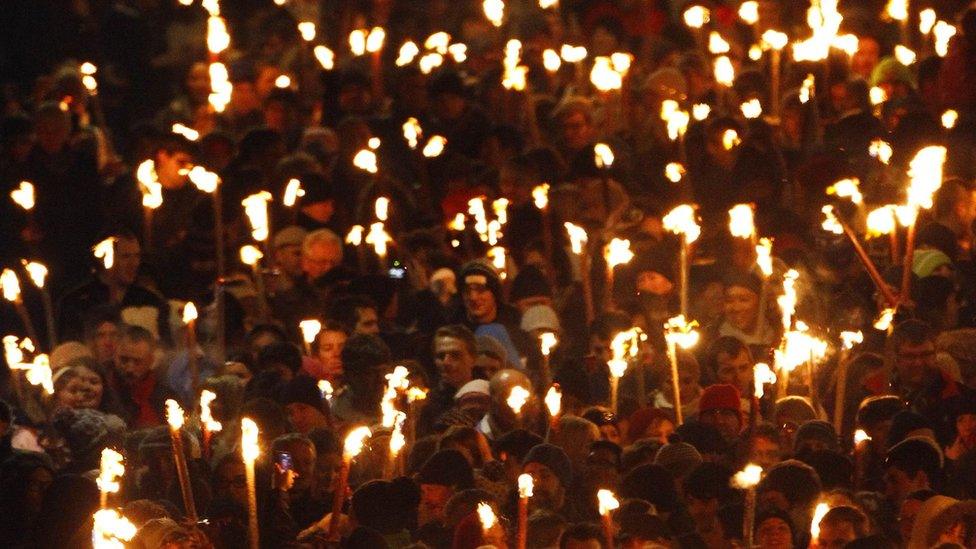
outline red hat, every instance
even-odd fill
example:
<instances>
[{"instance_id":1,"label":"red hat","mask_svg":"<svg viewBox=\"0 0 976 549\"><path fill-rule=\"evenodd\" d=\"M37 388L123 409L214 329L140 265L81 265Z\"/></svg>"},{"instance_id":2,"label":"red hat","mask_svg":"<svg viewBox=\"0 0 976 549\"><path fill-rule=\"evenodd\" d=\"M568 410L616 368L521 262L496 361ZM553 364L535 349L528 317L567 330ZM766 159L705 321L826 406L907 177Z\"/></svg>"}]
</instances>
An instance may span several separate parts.
<instances>
[{"instance_id":1,"label":"red hat","mask_svg":"<svg viewBox=\"0 0 976 549\"><path fill-rule=\"evenodd\" d=\"M730 384L717 384L706 387L702 393L699 403L699 412L702 413L710 410L721 409L733 410L737 413L741 411L740 404L740 395L738 389L734 386Z\"/></svg>"}]
</instances>

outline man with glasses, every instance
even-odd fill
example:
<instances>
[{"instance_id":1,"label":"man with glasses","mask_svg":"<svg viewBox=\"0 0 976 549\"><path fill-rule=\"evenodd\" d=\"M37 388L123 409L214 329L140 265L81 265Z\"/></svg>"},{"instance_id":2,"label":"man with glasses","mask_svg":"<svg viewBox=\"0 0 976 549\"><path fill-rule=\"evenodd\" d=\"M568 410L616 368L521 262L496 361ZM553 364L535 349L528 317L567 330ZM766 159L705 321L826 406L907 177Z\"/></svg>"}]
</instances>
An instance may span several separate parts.
<instances>
[{"instance_id":1,"label":"man with glasses","mask_svg":"<svg viewBox=\"0 0 976 549\"><path fill-rule=\"evenodd\" d=\"M952 443L955 435L954 417L951 412L955 403L963 399L976 398L972 391L953 380L941 370L936 362L935 340L936 332L925 322L913 319L905 321L895 327L888 339L889 352L894 364L894 377L892 385L897 394L908 403L911 409L927 418L935 428L939 442L944 446Z\"/></svg>"}]
</instances>

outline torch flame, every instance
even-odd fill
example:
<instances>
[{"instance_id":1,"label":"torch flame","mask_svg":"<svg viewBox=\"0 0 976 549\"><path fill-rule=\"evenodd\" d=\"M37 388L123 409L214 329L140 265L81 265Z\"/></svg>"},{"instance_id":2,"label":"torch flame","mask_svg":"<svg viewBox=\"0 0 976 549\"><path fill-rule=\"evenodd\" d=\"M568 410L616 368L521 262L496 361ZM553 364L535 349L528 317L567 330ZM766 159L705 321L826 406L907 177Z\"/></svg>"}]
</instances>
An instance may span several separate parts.
<instances>
[{"instance_id":1,"label":"torch flame","mask_svg":"<svg viewBox=\"0 0 976 549\"><path fill-rule=\"evenodd\" d=\"M595 162L598 168L603 169L609 169L615 160L613 150L605 143L598 143L594 145Z\"/></svg>"},{"instance_id":2,"label":"torch flame","mask_svg":"<svg viewBox=\"0 0 976 549\"><path fill-rule=\"evenodd\" d=\"M832 205L824 205L821 210L825 217L825 218L821 225L824 230L831 233L839 235L845 233L842 225L836 216Z\"/></svg>"},{"instance_id":3,"label":"torch flame","mask_svg":"<svg viewBox=\"0 0 976 549\"><path fill-rule=\"evenodd\" d=\"M747 0L740 5L738 12L739 17L746 23L750 25L756 24L759 20L758 2L755 0Z\"/></svg>"},{"instance_id":4,"label":"torch flame","mask_svg":"<svg viewBox=\"0 0 976 549\"><path fill-rule=\"evenodd\" d=\"M312 50L316 59L325 70L332 70L335 65L335 52L326 46L324 45L318 45Z\"/></svg>"},{"instance_id":5,"label":"torch flame","mask_svg":"<svg viewBox=\"0 0 976 549\"><path fill-rule=\"evenodd\" d=\"M268 239L269 235L269 220L268 205L273 199L272 195L267 191L261 191L247 197L241 202L244 207L246 216L247 216L252 229L251 233L253 238L258 241L264 241Z\"/></svg>"},{"instance_id":6,"label":"torch flame","mask_svg":"<svg viewBox=\"0 0 976 549\"><path fill-rule=\"evenodd\" d=\"M96 549L122 549L127 546L124 542L130 541L136 535L137 527L115 509L100 509L93 514L92 546Z\"/></svg>"},{"instance_id":7,"label":"torch flame","mask_svg":"<svg viewBox=\"0 0 976 549\"><path fill-rule=\"evenodd\" d=\"M933 28L933 33L935 37L935 48L936 52L939 57L945 57L948 51L948 45L951 38L957 34L957 29L955 26L940 20L941 21L936 22Z\"/></svg>"},{"instance_id":8,"label":"torch flame","mask_svg":"<svg viewBox=\"0 0 976 549\"><path fill-rule=\"evenodd\" d=\"M211 193L215 192L221 182L220 177L215 173L207 170L201 166L194 166L188 173L188 177L191 183L199 190L206 193Z\"/></svg>"},{"instance_id":9,"label":"torch flame","mask_svg":"<svg viewBox=\"0 0 976 549\"><path fill-rule=\"evenodd\" d=\"M597 494L599 511L600 515L606 516L612 511L619 508L620 504L612 491L607 489L600 489Z\"/></svg>"},{"instance_id":10,"label":"torch flame","mask_svg":"<svg viewBox=\"0 0 976 549\"><path fill-rule=\"evenodd\" d=\"M403 123L402 128L404 137L411 149L416 149L420 138L422 135L422 129L417 118L410 117Z\"/></svg>"},{"instance_id":11,"label":"torch flame","mask_svg":"<svg viewBox=\"0 0 976 549\"><path fill-rule=\"evenodd\" d=\"M740 105L740 109L743 115L746 119L755 119L760 117L763 111L761 103L758 98L753 98Z\"/></svg>"},{"instance_id":12,"label":"torch flame","mask_svg":"<svg viewBox=\"0 0 976 549\"><path fill-rule=\"evenodd\" d=\"M709 35L708 49L711 54L724 54L729 52L731 48L729 43L716 31L711 31Z\"/></svg>"},{"instance_id":13,"label":"torch flame","mask_svg":"<svg viewBox=\"0 0 976 549\"><path fill-rule=\"evenodd\" d=\"M299 198L305 196L305 191L301 186L301 180L292 177L287 183L284 191L282 203L287 207L293 207Z\"/></svg>"},{"instance_id":14,"label":"torch flame","mask_svg":"<svg viewBox=\"0 0 976 549\"><path fill-rule=\"evenodd\" d=\"M323 398L330 402L334 393L334 389L331 383L327 380L318 380L317 385L322 397Z\"/></svg>"},{"instance_id":15,"label":"torch flame","mask_svg":"<svg viewBox=\"0 0 976 549\"><path fill-rule=\"evenodd\" d=\"M831 509L827 503L818 503L815 509L810 529L812 540L817 540L820 532L820 524L824 516Z\"/></svg>"},{"instance_id":16,"label":"torch flame","mask_svg":"<svg viewBox=\"0 0 976 549\"><path fill-rule=\"evenodd\" d=\"M577 255L582 254L584 246L587 244L588 238L586 231L581 227L569 222L565 222L564 225L567 231L571 246L572 252Z\"/></svg>"},{"instance_id":17,"label":"torch flame","mask_svg":"<svg viewBox=\"0 0 976 549\"><path fill-rule=\"evenodd\" d=\"M912 180L908 190L908 204L913 207L927 209L932 207L934 193L942 186L943 165L946 159L946 148L942 146L929 146L920 150L910 163L909 175Z\"/></svg>"},{"instance_id":18,"label":"torch flame","mask_svg":"<svg viewBox=\"0 0 976 549\"><path fill-rule=\"evenodd\" d=\"M710 19L710 11L705 7L698 5L694 5L685 10L683 14L683 19L686 25L691 28L696 29L702 28L704 24L708 23Z\"/></svg>"},{"instance_id":19,"label":"torch flame","mask_svg":"<svg viewBox=\"0 0 976 549\"><path fill-rule=\"evenodd\" d=\"M198 312L196 307L193 302L187 302L183 309L182 320L184 324L188 324L198 318Z\"/></svg>"},{"instance_id":20,"label":"torch flame","mask_svg":"<svg viewBox=\"0 0 976 549\"><path fill-rule=\"evenodd\" d=\"M874 139L869 146L869 155L876 158L886 165L889 163L893 152L891 146L886 142L879 139Z\"/></svg>"},{"instance_id":21,"label":"torch flame","mask_svg":"<svg viewBox=\"0 0 976 549\"><path fill-rule=\"evenodd\" d=\"M857 429L854 434L854 438L853 438L855 446L857 446L866 441L873 440L863 429Z\"/></svg>"},{"instance_id":22,"label":"torch flame","mask_svg":"<svg viewBox=\"0 0 976 549\"><path fill-rule=\"evenodd\" d=\"M358 168L372 174L376 174L378 171L377 160L377 156L375 152L369 149L362 149L356 153L353 159L353 165Z\"/></svg>"},{"instance_id":23,"label":"torch flame","mask_svg":"<svg viewBox=\"0 0 976 549\"><path fill-rule=\"evenodd\" d=\"M303 341L308 344L313 343L318 334L321 332L322 324L319 320L313 319L307 319L299 322L299 328L302 333Z\"/></svg>"},{"instance_id":24,"label":"torch flame","mask_svg":"<svg viewBox=\"0 0 976 549\"><path fill-rule=\"evenodd\" d=\"M184 412L178 403L172 399L168 399L165 401L166 413L166 419L172 431L175 431L181 429L185 421L185 416Z\"/></svg>"},{"instance_id":25,"label":"torch flame","mask_svg":"<svg viewBox=\"0 0 976 549\"><path fill-rule=\"evenodd\" d=\"M136 174L137 180L141 184L143 206L150 209L158 208L162 203L162 186L158 179L155 169L155 165L153 160L144 160L137 168Z\"/></svg>"},{"instance_id":26,"label":"torch flame","mask_svg":"<svg viewBox=\"0 0 976 549\"><path fill-rule=\"evenodd\" d=\"M216 16L212 16L208 18L206 40L209 53L216 55L226 50L230 45L230 36L227 30L226 23L222 17ZM314 23L300 23L298 26L303 35L308 31L307 27L303 29L303 25L311 25L311 30L312 38L306 38L307 41L314 39L315 29Z\"/></svg>"},{"instance_id":27,"label":"torch flame","mask_svg":"<svg viewBox=\"0 0 976 549\"><path fill-rule=\"evenodd\" d=\"M930 8L926 8L919 12L919 32L923 35L927 35L932 32L937 20L937 15L934 9Z\"/></svg>"},{"instance_id":28,"label":"torch flame","mask_svg":"<svg viewBox=\"0 0 976 549\"><path fill-rule=\"evenodd\" d=\"M760 482L763 471L762 467L751 463L746 465L743 469L735 474L732 479L732 485L737 488L742 489L749 489L754 487Z\"/></svg>"},{"instance_id":29,"label":"torch flame","mask_svg":"<svg viewBox=\"0 0 976 549\"><path fill-rule=\"evenodd\" d=\"M354 246L359 246L362 242L365 229L362 225L355 225L350 228L350 230L345 239L345 242Z\"/></svg>"},{"instance_id":30,"label":"torch flame","mask_svg":"<svg viewBox=\"0 0 976 549\"><path fill-rule=\"evenodd\" d=\"M506 402L515 414L520 414L525 404L527 403L531 393L522 386L516 385L511 390L507 398Z\"/></svg>"},{"instance_id":31,"label":"torch flame","mask_svg":"<svg viewBox=\"0 0 976 549\"><path fill-rule=\"evenodd\" d=\"M390 199L386 197L378 197L375 201L374 206L374 210L376 218L381 221L387 221L389 212Z\"/></svg>"},{"instance_id":32,"label":"torch flame","mask_svg":"<svg viewBox=\"0 0 976 549\"><path fill-rule=\"evenodd\" d=\"M373 27L370 31L366 39L365 46L365 51L372 53L377 53L382 50L386 35L385 30L381 27Z\"/></svg>"},{"instance_id":33,"label":"torch flame","mask_svg":"<svg viewBox=\"0 0 976 549\"><path fill-rule=\"evenodd\" d=\"M34 208L35 204L35 189L33 183L26 181L21 181L18 187L11 191L10 196L15 204L28 211Z\"/></svg>"},{"instance_id":34,"label":"torch flame","mask_svg":"<svg viewBox=\"0 0 976 549\"><path fill-rule=\"evenodd\" d=\"M755 248L756 252L756 262L763 276L767 278L772 275L773 271L772 250L772 241L768 238L761 238Z\"/></svg>"},{"instance_id":35,"label":"torch flame","mask_svg":"<svg viewBox=\"0 0 976 549\"><path fill-rule=\"evenodd\" d=\"M202 390L200 398L200 418L201 424L205 426L208 431L213 432L218 432L222 430L222 424L214 419L212 415L211 406L212 402L216 399L217 395L213 392L209 390Z\"/></svg>"},{"instance_id":36,"label":"torch flame","mask_svg":"<svg viewBox=\"0 0 976 549\"><path fill-rule=\"evenodd\" d=\"M875 237L883 235L890 234L896 230L896 210L894 205L885 205L869 212L866 219L867 233L868 237Z\"/></svg>"},{"instance_id":37,"label":"torch flame","mask_svg":"<svg viewBox=\"0 0 976 549\"><path fill-rule=\"evenodd\" d=\"M670 162L665 167L665 177L673 183L679 183L686 172L685 168L682 164L675 162Z\"/></svg>"},{"instance_id":38,"label":"torch flame","mask_svg":"<svg viewBox=\"0 0 976 549\"><path fill-rule=\"evenodd\" d=\"M413 402L426 399L427 394L427 390L417 387L410 387L407 391L407 399L409 403L413 403Z\"/></svg>"},{"instance_id":39,"label":"torch flame","mask_svg":"<svg viewBox=\"0 0 976 549\"><path fill-rule=\"evenodd\" d=\"M863 204L863 196L859 189L859 180L856 178L848 178L837 181L826 189L827 195L834 195L843 198L849 198L855 204Z\"/></svg>"},{"instance_id":40,"label":"torch flame","mask_svg":"<svg viewBox=\"0 0 976 549\"><path fill-rule=\"evenodd\" d=\"M497 518L490 504L483 502L478 502L477 512L483 531L487 531L494 527L497 523Z\"/></svg>"},{"instance_id":41,"label":"torch flame","mask_svg":"<svg viewBox=\"0 0 976 549\"><path fill-rule=\"evenodd\" d=\"M942 113L941 117L941 121L944 128L949 129L954 128L958 119L959 115L957 111L952 109L949 109Z\"/></svg>"},{"instance_id":42,"label":"torch flame","mask_svg":"<svg viewBox=\"0 0 976 549\"><path fill-rule=\"evenodd\" d=\"M518 489L520 498L529 498L533 496L533 479L531 475L522 473L518 478Z\"/></svg>"},{"instance_id":43,"label":"torch flame","mask_svg":"<svg viewBox=\"0 0 976 549\"><path fill-rule=\"evenodd\" d=\"M553 49L545 49L542 54L543 64L544 68L549 72L553 73L559 70L562 64L562 60L557 52Z\"/></svg>"},{"instance_id":44,"label":"torch flame","mask_svg":"<svg viewBox=\"0 0 976 549\"><path fill-rule=\"evenodd\" d=\"M445 137L438 135L433 135L428 141L424 147L422 153L426 158L434 158L439 156L444 150L447 144L447 140Z\"/></svg>"},{"instance_id":45,"label":"torch flame","mask_svg":"<svg viewBox=\"0 0 976 549\"><path fill-rule=\"evenodd\" d=\"M761 38L763 43L770 48L778 51L783 49L788 44L788 37L785 33L770 29L762 34Z\"/></svg>"},{"instance_id":46,"label":"torch flame","mask_svg":"<svg viewBox=\"0 0 976 549\"><path fill-rule=\"evenodd\" d=\"M366 439L373 435L368 426L360 426L349 432L344 441L343 457L346 461L350 461L361 453Z\"/></svg>"},{"instance_id":47,"label":"torch flame","mask_svg":"<svg viewBox=\"0 0 976 549\"><path fill-rule=\"evenodd\" d=\"M397 412L396 418L394 422L394 428L391 434L389 444L390 455L396 457L406 444L406 440L403 431L403 427L406 418L406 414L402 412Z\"/></svg>"},{"instance_id":48,"label":"torch flame","mask_svg":"<svg viewBox=\"0 0 976 549\"><path fill-rule=\"evenodd\" d=\"M864 337L862 331L841 331L840 337L842 341L842 345L844 349L849 350L858 344L863 343Z\"/></svg>"},{"instance_id":49,"label":"torch flame","mask_svg":"<svg viewBox=\"0 0 976 549\"><path fill-rule=\"evenodd\" d=\"M544 332L539 335L541 353L545 356L549 356L552 350L558 343L557 335L552 332Z\"/></svg>"},{"instance_id":50,"label":"torch flame","mask_svg":"<svg viewBox=\"0 0 976 549\"><path fill-rule=\"evenodd\" d=\"M548 195L550 187L549 183L542 183L542 184L535 186L532 191L533 202L536 208L543 210L548 206Z\"/></svg>"},{"instance_id":51,"label":"torch flame","mask_svg":"<svg viewBox=\"0 0 976 549\"><path fill-rule=\"evenodd\" d=\"M243 264L254 267L259 260L263 258L263 254L256 246L250 245L245 245L240 248L240 258Z\"/></svg>"},{"instance_id":52,"label":"torch flame","mask_svg":"<svg viewBox=\"0 0 976 549\"><path fill-rule=\"evenodd\" d=\"M729 229L732 236L740 238L751 238L756 235L756 230L754 220L754 206L751 204L738 204L729 210Z\"/></svg>"},{"instance_id":53,"label":"torch flame","mask_svg":"<svg viewBox=\"0 0 976 549\"><path fill-rule=\"evenodd\" d=\"M36 287L41 289L44 288L45 280L48 274L48 270L46 266L38 262L30 262L24 261L23 264L32 282Z\"/></svg>"},{"instance_id":54,"label":"torch flame","mask_svg":"<svg viewBox=\"0 0 976 549\"><path fill-rule=\"evenodd\" d=\"M619 265L628 263L633 259L634 255L630 248L630 240L627 239L613 238L607 245L604 252L604 256L608 266L611 269Z\"/></svg>"},{"instance_id":55,"label":"torch flame","mask_svg":"<svg viewBox=\"0 0 976 549\"><path fill-rule=\"evenodd\" d=\"M241 452L243 460L247 463L254 463L260 454L260 448L258 442L259 432L257 424L250 418L245 417L241 419Z\"/></svg>"},{"instance_id":56,"label":"torch flame","mask_svg":"<svg viewBox=\"0 0 976 549\"><path fill-rule=\"evenodd\" d=\"M486 17L493 26L498 27L502 25L504 16L505 4L503 0L483 0L482 7Z\"/></svg>"},{"instance_id":57,"label":"torch flame","mask_svg":"<svg viewBox=\"0 0 976 549\"><path fill-rule=\"evenodd\" d=\"M775 374L768 364L764 363L758 363L753 366L754 378L754 396L761 399L764 395L764 384L776 384L777 378Z\"/></svg>"},{"instance_id":58,"label":"torch flame","mask_svg":"<svg viewBox=\"0 0 976 549\"><path fill-rule=\"evenodd\" d=\"M110 448L104 448L101 453L100 464L100 471L96 481L99 488L103 493L118 493L120 489L120 484L118 479L124 475L125 471L122 454Z\"/></svg>"},{"instance_id":59,"label":"torch flame","mask_svg":"<svg viewBox=\"0 0 976 549\"><path fill-rule=\"evenodd\" d=\"M715 81L719 84L730 88L733 85L735 77L735 70L728 56L723 55L716 58L714 62L714 75Z\"/></svg>"},{"instance_id":60,"label":"torch flame","mask_svg":"<svg viewBox=\"0 0 976 549\"><path fill-rule=\"evenodd\" d=\"M553 385L548 390L544 398L544 402L549 412L551 417L555 417L559 415L561 408L561 402L562 394L557 385Z\"/></svg>"},{"instance_id":61,"label":"torch flame","mask_svg":"<svg viewBox=\"0 0 976 549\"><path fill-rule=\"evenodd\" d=\"M689 322L685 319L684 315L679 315L669 319L664 325L665 331L665 338L667 342L675 345L683 349L690 349L697 345L700 338L700 334L696 329L698 326L698 322L693 320Z\"/></svg>"},{"instance_id":62,"label":"torch flame","mask_svg":"<svg viewBox=\"0 0 976 549\"><path fill-rule=\"evenodd\" d=\"M896 311L894 308L885 308L880 314L873 324L874 328L881 331L887 331L892 325Z\"/></svg>"},{"instance_id":63,"label":"torch flame","mask_svg":"<svg viewBox=\"0 0 976 549\"><path fill-rule=\"evenodd\" d=\"M701 233L701 228L696 221L696 215L694 207L688 204L678 205L662 218L663 229L676 234L683 235L686 244L690 244L696 241Z\"/></svg>"},{"instance_id":64,"label":"torch flame","mask_svg":"<svg viewBox=\"0 0 976 549\"><path fill-rule=\"evenodd\" d=\"M314 22L308 21L303 21L298 23L297 27L301 36L304 41L310 42L314 40L316 35L316 26Z\"/></svg>"},{"instance_id":65,"label":"torch flame","mask_svg":"<svg viewBox=\"0 0 976 549\"><path fill-rule=\"evenodd\" d=\"M8 268L9 269L4 269L0 275L0 286L4 299L11 302L18 302L21 298L21 292L19 280L16 274L13 270Z\"/></svg>"},{"instance_id":66,"label":"torch flame","mask_svg":"<svg viewBox=\"0 0 976 549\"><path fill-rule=\"evenodd\" d=\"M393 241L392 237L385 231L383 222L376 222L370 225L370 229L364 239L367 244L373 244L375 253L380 257L385 257L388 251L387 244Z\"/></svg>"}]
</instances>

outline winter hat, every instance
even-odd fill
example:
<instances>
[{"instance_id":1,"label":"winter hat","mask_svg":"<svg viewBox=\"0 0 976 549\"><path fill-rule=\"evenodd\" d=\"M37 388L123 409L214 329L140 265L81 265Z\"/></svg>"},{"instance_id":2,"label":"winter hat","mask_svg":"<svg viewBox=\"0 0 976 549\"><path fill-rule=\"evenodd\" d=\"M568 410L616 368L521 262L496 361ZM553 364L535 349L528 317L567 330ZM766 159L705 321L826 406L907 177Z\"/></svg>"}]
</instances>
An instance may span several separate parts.
<instances>
[{"instance_id":1,"label":"winter hat","mask_svg":"<svg viewBox=\"0 0 976 549\"><path fill-rule=\"evenodd\" d=\"M635 258L634 268L634 272L638 275L643 272L652 272L657 273L673 282L675 279L674 257L665 250L660 247L655 247L641 254Z\"/></svg>"},{"instance_id":2,"label":"winter hat","mask_svg":"<svg viewBox=\"0 0 976 549\"><path fill-rule=\"evenodd\" d=\"M456 490L464 489L472 487L474 483L473 471L470 464L460 451L452 449L443 449L433 454L420 468L417 479L418 484L431 484L451 487Z\"/></svg>"},{"instance_id":3,"label":"winter hat","mask_svg":"<svg viewBox=\"0 0 976 549\"><path fill-rule=\"evenodd\" d=\"M464 384L454 395L454 400L459 400L463 397L468 396L480 395L489 396L489 383L487 380L477 379Z\"/></svg>"},{"instance_id":4,"label":"winter hat","mask_svg":"<svg viewBox=\"0 0 976 549\"><path fill-rule=\"evenodd\" d=\"M813 408L807 399L803 397L794 395L782 398L777 400L775 408L774 418L778 418L781 416L786 416L797 421L798 423L802 423L806 421L816 419L816 414Z\"/></svg>"},{"instance_id":5,"label":"winter hat","mask_svg":"<svg viewBox=\"0 0 976 549\"><path fill-rule=\"evenodd\" d=\"M946 265L953 266L952 260L942 251L935 249L925 249L921 250L916 250L913 255L912 272L920 278L924 278L932 275L934 271L941 267Z\"/></svg>"},{"instance_id":6,"label":"winter hat","mask_svg":"<svg viewBox=\"0 0 976 549\"><path fill-rule=\"evenodd\" d=\"M692 470L703 462L701 455L695 447L690 444L683 442L673 442L665 445L659 449L655 458L654 463L662 466L670 472L674 478L682 478Z\"/></svg>"},{"instance_id":7,"label":"winter hat","mask_svg":"<svg viewBox=\"0 0 976 549\"><path fill-rule=\"evenodd\" d=\"M556 332L560 332L560 321L555 311L549 305L537 305L527 308L523 314L521 322L521 330L531 333L535 330L542 330Z\"/></svg>"},{"instance_id":8,"label":"winter hat","mask_svg":"<svg viewBox=\"0 0 976 549\"><path fill-rule=\"evenodd\" d=\"M566 453L560 447L547 443L543 443L532 448L528 453L522 463L523 468L530 463L537 463L546 466L559 479L562 486L567 487L571 484L573 477L573 470L572 465Z\"/></svg>"},{"instance_id":9,"label":"winter hat","mask_svg":"<svg viewBox=\"0 0 976 549\"><path fill-rule=\"evenodd\" d=\"M501 436L494 444L494 449L499 455L504 454L518 462L522 462L532 448L543 443L543 439L538 435L523 429L515 429Z\"/></svg>"},{"instance_id":10,"label":"winter hat","mask_svg":"<svg viewBox=\"0 0 976 549\"><path fill-rule=\"evenodd\" d=\"M483 528L479 516L477 512L472 512L459 522L454 531L453 540L451 546L452 549L477 549L482 547L486 547L486 543Z\"/></svg>"},{"instance_id":11,"label":"winter hat","mask_svg":"<svg viewBox=\"0 0 976 549\"><path fill-rule=\"evenodd\" d=\"M303 243L308 233L304 228L297 226L288 226L276 232L273 239L273 247L275 250L288 246L301 246Z\"/></svg>"},{"instance_id":12,"label":"winter hat","mask_svg":"<svg viewBox=\"0 0 976 549\"><path fill-rule=\"evenodd\" d=\"M533 265L527 265L519 271L512 283L510 298L513 303L521 299L537 297L541 297L552 298L552 290L551 286L540 269Z\"/></svg>"},{"instance_id":13,"label":"winter hat","mask_svg":"<svg viewBox=\"0 0 976 549\"><path fill-rule=\"evenodd\" d=\"M673 414L668 411L657 408L645 407L634 411L630 416L628 421L627 438L631 441L635 441L641 439L648 428L656 421L669 421L673 424L676 423L674 419Z\"/></svg>"},{"instance_id":14,"label":"winter hat","mask_svg":"<svg viewBox=\"0 0 976 549\"><path fill-rule=\"evenodd\" d=\"M378 480L371 480L360 486L353 494L351 500L351 508L358 524L371 528L383 534L395 534L406 527L406 519L411 510L415 510L420 501L420 494L418 486L410 478L401 477L392 481Z\"/></svg>"},{"instance_id":15,"label":"winter hat","mask_svg":"<svg viewBox=\"0 0 976 549\"><path fill-rule=\"evenodd\" d=\"M52 371L56 372L63 368L76 359L84 357L91 358L92 354L88 347L81 343L76 341L67 341L60 344L51 351L49 363Z\"/></svg>"},{"instance_id":16,"label":"winter hat","mask_svg":"<svg viewBox=\"0 0 976 549\"><path fill-rule=\"evenodd\" d=\"M881 395L866 398L862 401L857 412L856 419L857 427L870 428L883 421L889 420L906 407L899 397L892 395Z\"/></svg>"},{"instance_id":17,"label":"winter hat","mask_svg":"<svg viewBox=\"0 0 976 549\"><path fill-rule=\"evenodd\" d=\"M675 433L681 440L687 442L695 447L701 455L718 454L723 454L728 450L728 446L721 434L715 426L702 423L699 421L687 421L676 428Z\"/></svg>"},{"instance_id":18,"label":"winter hat","mask_svg":"<svg viewBox=\"0 0 976 549\"><path fill-rule=\"evenodd\" d=\"M655 71L645 78L641 86L643 91L656 94L666 99L672 99L680 101L684 101L687 91L687 83L685 78L679 70L671 67L665 67Z\"/></svg>"},{"instance_id":19,"label":"winter hat","mask_svg":"<svg viewBox=\"0 0 976 549\"><path fill-rule=\"evenodd\" d=\"M821 492L821 482L815 470L805 463L792 459L783 461L770 468L760 483L758 488L760 492L769 491L776 491L783 495L791 505L812 503Z\"/></svg>"},{"instance_id":20,"label":"winter hat","mask_svg":"<svg viewBox=\"0 0 976 549\"><path fill-rule=\"evenodd\" d=\"M887 443L890 448L906 439L910 433L923 430L927 430L931 431L933 427L930 421L924 416L911 410L903 410L892 416L892 423L887 436Z\"/></svg>"},{"instance_id":21,"label":"winter hat","mask_svg":"<svg viewBox=\"0 0 976 549\"><path fill-rule=\"evenodd\" d=\"M322 393L318 388L315 380L310 377L303 375L296 376L283 387L279 401L283 406L294 403L305 404L322 412Z\"/></svg>"},{"instance_id":22,"label":"winter hat","mask_svg":"<svg viewBox=\"0 0 976 549\"><path fill-rule=\"evenodd\" d=\"M853 488L854 470L853 464L848 457L835 450L821 450L808 453L798 458L815 469L820 479L823 489L827 491L839 488L849 489Z\"/></svg>"},{"instance_id":23,"label":"winter hat","mask_svg":"<svg viewBox=\"0 0 976 549\"><path fill-rule=\"evenodd\" d=\"M837 450L839 443L838 437L834 429L832 424L822 420L810 420L801 424L795 435L794 442L794 453L805 441L812 440L819 441L824 443L828 449Z\"/></svg>"},{"instance_id":24,"label":"winter hat","mask_svg":"<svg viewBox=\"0 0 976 549\"><path fill-rule=\"evenodd\" d=\"M935 532L932 532L932 527L936 517L947 510L958 502L956 499L942 495L935 495L923 502L916 515L913 529L907 545L907 549L926 549L932 546L936 540L930 539Z\"/></svg>"},{"instance_id":25,"label":"winter hat","mask_svg":"<svg viewBox=\"0 0 976 549\"><path fill-rule=\"evenodd\" d=\"M64 437L73 456L79 457L86 456L116 442L121 442L126 430L126 424L120 417L91 409L62 409L57 412L53 422L59 433Z\"/></svg>"},{"instance_id":26,"label":"winter hat","mask_svg":"<svg viewBox=\"0 0 976 549\"><path fill-rule=\"evenodd\" d=\"M467 263L463 266L460 275L460 285L462 288L470 284L481 284L486 286L492 293L495 297L497 301L502 302L501 285L500 277L497 272L487 261L475 260Z\"/></svg>"},{"instance_id":27,"label":"winter hat","mask_svg":"<svg viewBox=\"0 0 976 549\"><path fill-rule=\"evenodd\" d=\"M736 387L730 384L717 384L706 387L702 393L699 402L699 415L711 410L732 410L741 415L741 407L739 391Z\"/></svg>"},{"instance_id":28,"label":"winter hat","mask_svg":"<svg viewBox=\"0 0 976 549\"><path fill-rule=\"evenodd\" d=\"M145 549L155 549L166 546L168 542L175 541L175 536L185 534L185 528L171 518L158 518L146 522L138 531L133 540L134 547L141 547Z\"/></svg>"},{"instance_id":29,"label":"winter hat","mask_svg":"<svg viewBox=\"0 0 976 549\"><path fill-rule=\"evenodd\" d=\"M944 457L941 448L936 441L927 436L911 436L894 445L888 450L885 462L885 467L892 466L902 469L920 469L925 471L931 483L937 481L944 463Z\"/></svg>"},{"instance_id":30,"label":"winter hat","mask_svg":"<svg viewBox=\"0 0 976 549\"><path fill-rule=\"evenodd\" d=\"M761 295L762 281L755 275L749 272L745 272L737 270L730 270L723 275L723 285L725 288L732 287L741 287L746 289L757 295Z\"/></svg>"},{"instance_id":31,"label":"winter hat","mask_svg":"<svg viewBox=\"0 0 976 549\"><path fill-rule=\"evenodd\" d=\"M504 345L495 338L488 335L481 335L476 336L477 350L478 356L483 354L495 359L507 362L508 358L507 350L505 349Z\"/></svg>"},{"instance_id":32,"label":"winter hat","mask_svg":"<svg viewBox=\"0 0 976 549\"><path fill-rule=\"evenodd\" d=\"M674 510L679 503L680 499L675 486L674 479L670 472L662 466L657 464L644 464L635 468L622 479L620 490L620 495L624 498L635 498L649 502L659 511L669 512Z\"/></svg>"}]
</instances>

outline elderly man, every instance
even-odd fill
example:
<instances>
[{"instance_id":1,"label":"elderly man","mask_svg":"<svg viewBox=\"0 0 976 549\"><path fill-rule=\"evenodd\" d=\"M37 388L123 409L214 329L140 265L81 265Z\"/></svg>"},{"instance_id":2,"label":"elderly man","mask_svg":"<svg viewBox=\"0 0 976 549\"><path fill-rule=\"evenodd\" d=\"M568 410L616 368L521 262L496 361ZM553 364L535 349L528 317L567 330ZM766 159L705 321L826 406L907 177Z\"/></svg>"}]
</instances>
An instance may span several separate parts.
<instances>
[{"instance_id":1,"label":"elderly man","mask_svg":"<svg viewBox=\"0 0 976 549\"><path fill-rule=\"evenodd\" d=\"M299 336L297 330L298 322L307 318L314 318L320 314L323 308L325 292L321 291L317 285L323 277L333 271L341 265L343 257L342 242L341 238L329 229L320 229L307 234L301 245L300 276L292 279L292 287L275 295L272 302L272 309L275 317L282 321L291 336L297 341Z\"/></svg>"}]
</instances>

